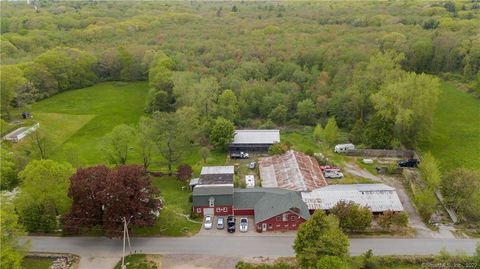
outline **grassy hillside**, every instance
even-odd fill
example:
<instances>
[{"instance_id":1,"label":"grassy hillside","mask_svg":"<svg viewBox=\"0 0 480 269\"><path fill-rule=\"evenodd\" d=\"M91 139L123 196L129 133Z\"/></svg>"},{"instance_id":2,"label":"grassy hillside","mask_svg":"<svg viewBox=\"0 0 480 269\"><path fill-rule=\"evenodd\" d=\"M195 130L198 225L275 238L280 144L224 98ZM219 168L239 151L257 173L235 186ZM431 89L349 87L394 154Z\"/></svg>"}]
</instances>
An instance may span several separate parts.
<instances>
[{"instance_id":1,"label":"grassy hillside","mask_svg":"<svg viewBox=\"0 0 480 269\"><path fill-rule=\"evenodd\" d=\"M55 149L52 158L61 159L71 151L76 152L82 164L94 164L104 162L103 156L100 149L101 139L104 135L112 130L116 125L124 123L129 124L136 124L143 113L148 86L146 82L124 83L120 84L110 83L101 83L94 86L62 93L34 104L32 108L35 119L40 122L41 126L54 140Z\"/></svg>"},{"instance_id":2,"label":"grassy hillside","mask_svg":"<svg viewBox=\"0 0 480 269\"><path fill-rule=\"evenodd\" d=\"M440 162L442 170L446 171L458 167L464 167L475 170L480 171L480 100L464 92L457 89L452 85L447 83L442 83L441 92L437 106L435 110L432 133L429 142L420 146L423 151L431 151Z\"/></svg>"}]
</instances>

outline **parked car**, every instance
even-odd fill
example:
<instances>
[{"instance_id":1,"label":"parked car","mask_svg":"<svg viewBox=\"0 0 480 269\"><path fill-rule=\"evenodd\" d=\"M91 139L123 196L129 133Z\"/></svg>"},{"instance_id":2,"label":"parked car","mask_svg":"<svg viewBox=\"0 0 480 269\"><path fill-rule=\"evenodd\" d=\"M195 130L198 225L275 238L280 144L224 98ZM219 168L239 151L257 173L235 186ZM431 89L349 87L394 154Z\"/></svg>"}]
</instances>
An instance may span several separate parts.
<instances>
[{"instance_id":1,"label":"parked car","mask_svg":"<svg viewBox=\"0 0 480 269\"><path fill-rule=\"evenodd\" d=\"M342 153L347 152L350 150L354 150L355 149L355 145L353 144L339 144L335 146L334 152L338 153Z\"/></svg>"},{"instance_id":2,"label":"parked car","mask_svg":"<svg viewBox=\"0 0 480 269\"><path fill-rule=\"evenodd\" d=\"M206 215L208 216L205 216L204 224L204 228L207 229L211 229L213 225L213 220L212 216Z\"/></svg>"},{"instance_id":3,"label":"parked car","mask_svg":"<svg viewBox=\"0 0 480 269\"><path fill-rule=\"evenodd\" d=\"M373 159L364 159L361 161L365 164L373 164L374 163Z\"/></svg>"},{"instance_id":4,"label":"parked car","mask_svg":"<svg viewBox=\"0 0 480 269\"><path fill-rule=\"evenodd\" d=\"M217 222L217 229L224 229L224 218L222 217L218 217Z\"/></svg>"},{"instance_id":5,"label":"parked car","mask_svg":"<svg viewBox=\"0 0 480 269\"><path fill-rule=\"evenodd\" d=\"M419 163L420 162L416 159L407 159L409 160L404 160L398 161L398 166L401 167L408 167L410 168L417 167Z\"/></svg>"},{"instance_id":6,"label":"parked car","mask_svg":"<svg viewBox=\"0 0 480 269\"><path fill-rule=\"evenodd\" d=\"M227 221L227 231L230 233L234 233L235 231L235 229L236 221L234 216L228 216Z\"/></svg>"},{"instance_id":7,"label":"parked car","mask_svg":"<svg viewBox=\"0 0 480 269\"><path fill-rule=\"evenodd\" d=\"M240 232L247 232L248 230L248 219L246 218L242 218L240 219L239 228Z\"/></svg>"},{"instance_id":8,"label":"parked car","mask_svg":"<svg viewBox=\"0 0 480 269\"><path fill-rule=\"evenodd\" d=\"M325 178L343 178L344 175L341 172L333 170L325 170L324 173Z\"/></svg>"},{"instance_id":9,"label":"parked car","mask_svg":"<svg viewBox=\"0 0 480 269\"><path fill-rule=\"evenodd\" d=\"M256 167L256 162L250 162L248 166L249 169L255 169Z\"/></svg>"},{"instance_id":10,"label":"parked car","mask_svg":"<svg viewBox=\"0 0 480 269\"><path fill-rule=\"evenodd\" d=\"M340 171L340 168L335 166L326 165L324 166L320 166L320 168L322 171L329 170L336 171Z\"/></svg>"},{"instance_id":11,"label":"parked car","mask_svg":"<svg viewBox=\"0 0 480 269\"><path fill-rule=\"evenodd\" d=\"M232 152L234 153L230 153L230 158L233 159L247 159L249 158L249 154L244 152L238 152L240 153L236 152Z\"/></svg>"}]
</instances>

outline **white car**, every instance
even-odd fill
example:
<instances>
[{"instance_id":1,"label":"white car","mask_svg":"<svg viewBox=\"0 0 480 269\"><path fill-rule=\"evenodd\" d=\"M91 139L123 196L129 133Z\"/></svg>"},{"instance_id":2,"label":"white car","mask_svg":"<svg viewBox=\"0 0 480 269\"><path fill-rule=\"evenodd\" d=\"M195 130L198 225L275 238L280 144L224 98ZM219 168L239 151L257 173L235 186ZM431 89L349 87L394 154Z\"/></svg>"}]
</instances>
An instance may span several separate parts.
<instances>
[{"instance_id":1,"label":"white car","mask_svg":"<svg viewBox=\"0 0 480 269\"><path fill-rule=\"evenodd\" d=\"M204 228L207 229L211 229L213 225L213 218L211 216L207 215L205 218L204 223Z\"/></svg>"},{"instance_id":2,"label":"white car","mask_svg":"<svg viewBox=\"0 0 480 269\"><path fill-rule=\"evenodd\" d=\"M325 171L324 174L325 178L343 178L344 174L338 171Z\"/></svg>"},{"instance_id":3,"label":"white car","mask_svg":"<svg viewBox=\"0 0 480 269\"><path fill-rule=\"evenodd\" d=\"M248 230L248 219L246 218L242 218L240 219L239 228L240 232L247 232Z\"/></svg>"}]
</instances>

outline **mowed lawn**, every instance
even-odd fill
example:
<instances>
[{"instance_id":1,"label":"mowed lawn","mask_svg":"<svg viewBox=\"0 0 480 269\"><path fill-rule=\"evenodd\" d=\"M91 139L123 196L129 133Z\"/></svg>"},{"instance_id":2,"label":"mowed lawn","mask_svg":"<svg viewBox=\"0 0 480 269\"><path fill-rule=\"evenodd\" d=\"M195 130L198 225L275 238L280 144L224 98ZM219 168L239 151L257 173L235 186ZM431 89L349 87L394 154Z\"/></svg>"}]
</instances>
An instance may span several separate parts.
<instances>
[{"instance_id":1,"label":"mowed lawn","mask_svg":"<svg viewBox=\"0 0 480 269\"><path fill-rule=\"evenodd\" d=\"M442 83L441 92L437 106L434 115L432 133L430 137L430 141L421 145L422 151L430 151L440 161L441 169L447 171L459 167L463 167L475 170L480 172L480 100L460 90L456 89L453 85L446 83Z\"/></svg>"},{"instance_id":2,"label":"mowed lawn","mask_svg":"<svg viewBox=\"0 0 480 269\"><path fill-rule=\"evenodd\" d=\"M54 151L50 158L61 159L66 154L65 150L72 150L78 155L82 165L105 163L106 160L101 150L102 137L109 132L116 126L123 123L135 125L144 113L145 100L149 85L145 82L123 83L106 82L89 87L65 92L43 100L33 105L32 109L35 120L40 121L41 127L54 141ZM70 146L65 147L66 143Z\"/></svg>"}]
</instances>

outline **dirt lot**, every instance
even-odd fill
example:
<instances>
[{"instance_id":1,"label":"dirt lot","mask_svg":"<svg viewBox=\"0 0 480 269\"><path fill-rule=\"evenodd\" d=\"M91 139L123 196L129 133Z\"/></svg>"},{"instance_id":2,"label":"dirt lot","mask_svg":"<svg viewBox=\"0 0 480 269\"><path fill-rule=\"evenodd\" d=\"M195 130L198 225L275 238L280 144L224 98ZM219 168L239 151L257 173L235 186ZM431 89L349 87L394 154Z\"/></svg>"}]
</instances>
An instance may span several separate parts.
<instances>
[{"instance_id":1,"label":"dirt lot","mask_svg":"<svg viewBox=\"0 0 480 269\"><path fill-rule=\"evenodd\" d=\"M196 255L164 255L162 258L162 264L161 269L211 269L218 268L231 269L235 268L235 265L242 259L239 257L222 257L218 256Z\"/></svg>"},{"instance_id":2,"label":"dirt lot","mask_svg":"<svg viewBox=\"0 0 480 269\"><path fill-rule=\"evenodd\" d=\"M260 188L261 183L259 175L258 163L258 159L262 157L262 155L258 155L256 154L250 153L250 159L233 159L227 158L226 165L233 165L235 168L235 186L240 187L245 186L245 175L255 175L255 185ZM247 166L252 162L256 162L255 169L251 169Z\"/></svg>"},{"instance_id":3,"label":"dirt lot","mask_svg":"<svg viewBox=\"0 0 480 269\"><path fill-rule=\"evenodd\" d=\"M395 188L402 204L409 217L409 226L415 229L417 238L454 238L454 235L447 229L443 227L439 232L434 231L429 228L424 224L415 208L413 203L410 198L406 189L401 180L400 176L375 175L364 169L360 167L354 162L345 162L345 172L358 176L366 178L383 183Z\"/></svg>"}]
</instances>

